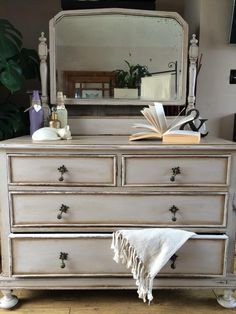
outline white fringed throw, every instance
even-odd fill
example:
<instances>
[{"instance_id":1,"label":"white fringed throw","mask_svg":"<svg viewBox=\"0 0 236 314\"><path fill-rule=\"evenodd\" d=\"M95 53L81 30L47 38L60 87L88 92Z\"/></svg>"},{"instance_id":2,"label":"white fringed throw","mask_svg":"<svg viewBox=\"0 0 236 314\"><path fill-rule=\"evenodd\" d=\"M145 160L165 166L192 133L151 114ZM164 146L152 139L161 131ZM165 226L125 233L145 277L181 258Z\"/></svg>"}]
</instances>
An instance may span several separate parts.
<instances>
[{"instance_id":1,"label":"white fringed throw","mask_svg":"<svg viewBox=\"0 0 236 314\"><path fill-rule=\"evenodd\" d=\"M128 230L119 230L113 233L112 243L111 247L114 251L114 259L117 263L122 262L127 268L131 268L131 271L138 287L138 293L140 299L141 297L145 303L148 299L149 305L153 298L152 293L153 281L155 277L160 270L168 261L177 250L191 237L196 234L195 233L183 230L179 230L168 228L150 228L152 229Z\"/></svg>"}]
</instances>

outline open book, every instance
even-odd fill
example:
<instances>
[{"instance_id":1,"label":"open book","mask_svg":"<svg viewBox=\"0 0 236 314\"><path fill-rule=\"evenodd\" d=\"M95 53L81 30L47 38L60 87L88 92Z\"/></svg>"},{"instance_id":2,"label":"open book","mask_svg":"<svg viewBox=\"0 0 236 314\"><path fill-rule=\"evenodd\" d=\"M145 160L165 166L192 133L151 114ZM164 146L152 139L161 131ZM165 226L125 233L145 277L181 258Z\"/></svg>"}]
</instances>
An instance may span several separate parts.
<instances>
[{"instance_id":1,"label":"open book","mask_svg":"<svg viewBox=\"0 0 236 314\"><path fill-rule=\"evenodd\" d=\"M132 141L134 140L149 139L162 139L166 143L181 143L192 144L200 142L200 133L189 130L178 130L176 129L185 123L194 120L194 115L182 116L177 116L168 126L163 106L161 103L155 102L154 105L149 105L149 107L145 107L141 112L147 120L148 124L141 124L143 123L136 124L132 127L137 128L144 129L145 131L132 134L128 139Z\"/></svg>"}]
</instances>

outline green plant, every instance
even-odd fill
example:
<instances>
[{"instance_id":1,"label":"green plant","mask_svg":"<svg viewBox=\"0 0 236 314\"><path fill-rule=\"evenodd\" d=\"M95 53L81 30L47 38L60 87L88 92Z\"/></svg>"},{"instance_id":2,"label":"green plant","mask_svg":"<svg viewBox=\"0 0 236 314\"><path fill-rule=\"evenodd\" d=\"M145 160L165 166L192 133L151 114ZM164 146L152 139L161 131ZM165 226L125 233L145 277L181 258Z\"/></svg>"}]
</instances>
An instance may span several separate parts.
<instances>
[{"instance_id":1,"label":"green plant","mask_svg":"<svg viewBox=\"0 0 236 314\"><path fill-rule=\"evenodd\" d=\"M23 109L18 105L10 103L9 98L15 92L21 89L23 81L28 79L39 78L39 59L36 51L32 49L27 49L22 47L22 35L7 19L0 19L0 86L7 89L10 92L7 98L0 107L0 140L25 134L27 128L25 118L23 114Z\"/></svg>"},{"instance_id":2,"label":"green plant","mask_svg":"<svg viewBox=\"0 0 236 314\"><path fill-rule=\"evenodd\" d=\"M151 75L148 70L147 66L144 66L139 64L133 65L131 64L126 60L123 61L127 64L128 70L116 70L116 87L121 88L137 88L140 86L141 78L146 76L150 76Z\"/></svg>"}]
</instances>

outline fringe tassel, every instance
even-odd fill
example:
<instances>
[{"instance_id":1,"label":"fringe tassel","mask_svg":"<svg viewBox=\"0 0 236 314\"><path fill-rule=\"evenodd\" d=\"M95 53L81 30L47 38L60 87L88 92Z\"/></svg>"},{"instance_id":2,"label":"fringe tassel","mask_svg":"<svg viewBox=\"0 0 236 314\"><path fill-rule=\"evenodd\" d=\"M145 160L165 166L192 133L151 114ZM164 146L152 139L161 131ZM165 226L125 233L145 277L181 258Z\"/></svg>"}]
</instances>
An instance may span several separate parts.
<instances>
[{"instance_id":1,"label":"fringe tassel","mask_svg":"<svg viewBox=\"0 0 236 314\"><path fill-rule=\"evenodd\" d=\"M148 300L149 305L153 298L152 294L153 280L146 270L142 260L140 259L135 250L128 242L126 238L125 239L120 231L117 231L113 233L111 248L114 250L114 256L113 258L116 263L121 263L125 265L127 269L131 268L131 272L138 288L137 292L139 297L145 302Z\"/></svg>"}]
</instances>

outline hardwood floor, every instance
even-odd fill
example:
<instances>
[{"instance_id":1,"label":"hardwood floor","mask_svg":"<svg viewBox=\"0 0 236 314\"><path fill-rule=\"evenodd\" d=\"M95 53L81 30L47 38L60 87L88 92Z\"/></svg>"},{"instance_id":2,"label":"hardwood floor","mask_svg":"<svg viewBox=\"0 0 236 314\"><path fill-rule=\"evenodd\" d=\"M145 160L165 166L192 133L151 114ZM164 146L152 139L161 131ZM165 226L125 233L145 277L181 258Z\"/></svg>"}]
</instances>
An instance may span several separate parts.
<instances>
[{"instance_id":1,"label":"hardwood floor","mask_svg":"<svg viewBox=\"0 0 236 314\"><path fill-rule=\"evenodd\" d=\"M207 290L158 290L154 291L154 299L150 307L138 299L136 291L132 290L104 291L105 290L93 291L45 291L20 290L15 294L21 299L16 308L12 309L18 314L105 314L179 314L187 313L196 314L215 314L220 313L224 314L235 313L235 309L224 309L217 303L213 291ZM9 310L0 310L0 313L9 313Z\"/></svg>"}]
</instances>

